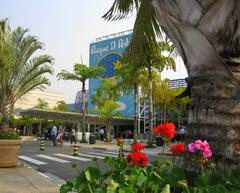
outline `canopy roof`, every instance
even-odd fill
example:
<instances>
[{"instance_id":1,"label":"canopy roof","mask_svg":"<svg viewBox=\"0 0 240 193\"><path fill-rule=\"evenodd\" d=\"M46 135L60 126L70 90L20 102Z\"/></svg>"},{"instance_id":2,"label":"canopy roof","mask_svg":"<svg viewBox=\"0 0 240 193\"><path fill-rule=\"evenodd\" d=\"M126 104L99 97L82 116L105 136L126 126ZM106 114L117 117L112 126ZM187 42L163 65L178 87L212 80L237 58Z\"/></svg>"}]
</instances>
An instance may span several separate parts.
<instances>
[{"instance_id":1,"label":"canopy roof","mask_svg":"<svg viewBox=\"0 0 240 193\"><path fill-rule=\"evenodd\" d=\"M32 109L28 109L19 111L19 114L23 116L28 116L36 118L40 118L52 120L59 120L69 122L79 122L81 121L83 117L82 113L69 112L59 111L50 110L34 108L30 108ZM114 117L112 120L112 124L115 126L131 126L134 124L134 120L132 118L118 117ZM98 115L86 114L86 123L89 124L105 124L104 120L101 119Z\"/></svg>"}]
</instances>

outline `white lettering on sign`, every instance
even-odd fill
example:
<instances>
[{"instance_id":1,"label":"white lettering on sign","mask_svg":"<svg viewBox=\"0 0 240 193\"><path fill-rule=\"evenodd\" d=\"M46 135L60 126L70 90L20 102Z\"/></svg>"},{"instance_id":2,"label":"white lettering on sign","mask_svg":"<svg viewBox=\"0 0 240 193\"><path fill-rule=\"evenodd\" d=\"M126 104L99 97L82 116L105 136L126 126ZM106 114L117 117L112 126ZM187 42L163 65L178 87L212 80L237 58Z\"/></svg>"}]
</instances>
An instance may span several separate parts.
<instances>
[{"instance_id":1,"label":"white lettering on sign","mask_svg":"<svg viewBox=\"0 0 240 193\"><path fill-rule=\"evenodd\" d=\"M126 39L120 39L118 42L118 48L125 48L129 45L130 41L127 37Z\"/></svg>"},{"instance_id":2,"label":"white lettering on sign","mask_svg":"<svg viewBox=\"0 0 240 193\"><path fill-rule=\"evenodd\" d=\"M106 53L106 52L111 51L118 49L122 49L127 48L130 43L130 38L126 37L124 38L122 38L117 41L116 40L111 42L110 44L104 47L97 47L96 45L92 45L91 48L91 55L99 54L101 56Z\"/></svg>"}]
</instances>

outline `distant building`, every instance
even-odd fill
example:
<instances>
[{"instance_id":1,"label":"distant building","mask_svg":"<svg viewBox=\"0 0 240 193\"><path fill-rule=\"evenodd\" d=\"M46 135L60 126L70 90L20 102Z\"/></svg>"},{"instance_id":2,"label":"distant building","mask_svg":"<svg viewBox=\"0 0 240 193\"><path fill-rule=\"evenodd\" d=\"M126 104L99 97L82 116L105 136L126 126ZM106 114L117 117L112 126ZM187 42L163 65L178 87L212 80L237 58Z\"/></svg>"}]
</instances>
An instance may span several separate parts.
<instances>
[{"instance_id":1,"label":"distant building","mask_svg":"<svg viewBox=\"0 0 240 193\"><path fill-rule=\"evenodd\" d=\"M75 99L75 103L72 103L68 104L68 109L69 111L76 110L81 113L83 112L82 103L83 98L82 91L83 90L81 90L77 92ZM87 94L88 96L88 90L86 90L85 105L86 109L88 106L88 99Z\"/></svg>"},{"instance_id":2,"label":"distant building","mask_svg":"<svg viewBox=\"0 0 240 193\"><path fill-rule=\"evenodd\" d=\"M55 106L57 102L63 100L64 102L64 95L59 93L43 91L39 90L35 90L31 91L18 100L15 104L14 108L17 109L27 109L32 108L38 105L38 99L41 99L47 102L49 108L53 108Z\"/></svg>"},{"instance_id":3,"label":"distant building","mask_svg":"<svg viewBox=\"0 0 240 193\"><path fill-rule=\"evenodd\" d=\"M169 88L174 88L187 87L187 83L185 79L172 79L174 80L170 80L168 84Z\"/></svg>"}]
</instances>

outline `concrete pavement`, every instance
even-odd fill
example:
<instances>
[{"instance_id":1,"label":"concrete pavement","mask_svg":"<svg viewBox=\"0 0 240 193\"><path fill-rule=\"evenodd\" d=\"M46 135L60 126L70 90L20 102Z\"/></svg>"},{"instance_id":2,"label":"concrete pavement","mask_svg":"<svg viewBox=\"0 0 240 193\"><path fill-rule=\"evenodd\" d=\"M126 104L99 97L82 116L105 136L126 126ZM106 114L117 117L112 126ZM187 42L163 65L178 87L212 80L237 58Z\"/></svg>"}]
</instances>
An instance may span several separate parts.
<instances>
[{"instance_id":1,"label":"concrete pavement","mask_svg":"<svg viewBox=\"0 0 240 193\"><path fill-rule=\"evenodd\" d=\"M51 177L45 175L27 166L19 165L18 167L12 168L0 168L0 193L58 193L60 187L55 181L51 179ZM78 146L85 148L101 149L106 150L111 150L118 151L119 147L116 145L117 143L115 139L111 142L105 142L97 140L95 144L81 143L77 143ZM154 148L147 148L142 152L149 154L154 154L156 155L162 153L162 147L158 147ZM131 141L125 141L124 150L127 151L131 151ZM165 154L170 154L169 149L172 145L172 144L166 148ZM64 146L71 146L70 142L64 142Z\"/></svg>"},{"instance_id":2,"label":"concrete pavement","mask_svg":"<svg viewBox=\"0 0 240 193\"><path fill-rule=\"evenodd\" d=\"M19 166L11 168L0 168L0 193L59 193L60 186L56 185L58 184L53 183L49 177L42 175L32 168L26 166L20 165Z\"/></svg>"}]
</instances>

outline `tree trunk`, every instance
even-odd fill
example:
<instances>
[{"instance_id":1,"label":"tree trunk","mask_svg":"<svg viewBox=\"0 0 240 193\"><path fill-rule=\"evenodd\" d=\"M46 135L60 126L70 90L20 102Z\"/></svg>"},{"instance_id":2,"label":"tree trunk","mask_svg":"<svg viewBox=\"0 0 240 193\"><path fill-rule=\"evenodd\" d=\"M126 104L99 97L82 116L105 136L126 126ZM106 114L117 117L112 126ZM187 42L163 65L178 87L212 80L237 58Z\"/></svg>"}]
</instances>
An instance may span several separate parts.
<instances>
[{"instance_id":1,"label":"tree trunk","mask_svg":"<svg viewBox=\"0 0 240 193\"><path fill-rule=\"evenodd\" d=\"M138 104L137 106L138 98L138 87L136 83L134 86L134 98L135 96L134 105L135 112L134 115L134 133L133 131L134 137L134 144L138 143L137 142L138 136L138 130L137 132L138 128L138 115L139 117L138 110Z\"/></svg>"},{"instance_id":2,"label":"tree trunk","mask_svg":"<svg viewBox=\"0 0 240 193\"><path fill-rule=\"evenodd\" d=\"M186 142L190 143L198 139L204 140L208 141L213 151L213 155L219 169L226 173L230 173L233 169L240 168L240 100L239 96L240 88L239 86L234 87L234 86L223 81L209 81L203 80L189 79L189 84L193 85L191 89L191 100L189 113L189 117L187 131L187 136ZM189 170L194 170L194 166L187 161L186 166Z\"/></svg>"},{"instance_id":3,"label":"tree trunk","mask_svg":"<svg viewBox=\"0 0 240 193\"><path fill-rule=\"evenodd\" d=\"M8 131L9 129L9 115L3 113L2 118L2 132Z\"/></svg>"},{"instance_id":4,"label":"tree trunk","mask_svg":"<svg viewBox=\"0 0 240 193\"><path fill-rule=\"evenodd\" d=\"M149 64L148 69L148 92L149 108L149 127L148 142L148 147L152 147L153 145L152 131L153 125L153 111L152 96L152 77L151 64Z\"/></svg>"},{"instance_id":5,"label":"tree trunk","mask_svg":"<svg viewBox=\"0 0 240 193\"><path fill-rule=\"evenodd\" d=\"M106 128L106 142L111 142L111 132L110 132L112 127L111 122L112 121L107 121Z\"/></svg>"},{"instance_id":6,"label":"tree trunk","mask_svg":"<svg viewBox=\"0 0 240 193\"><path fill-rule=\"evenodd\" d=\"M85 120L85 114L86 110L85 103L85 97L86 93L85 86L85 81L83 81L82 84L82 102L83 114L82 129L82 139L81 143L87 143L86 136Z\"/></svg>"}]
</instances>

